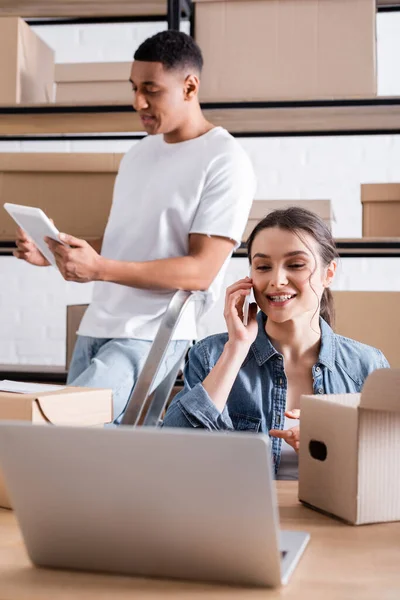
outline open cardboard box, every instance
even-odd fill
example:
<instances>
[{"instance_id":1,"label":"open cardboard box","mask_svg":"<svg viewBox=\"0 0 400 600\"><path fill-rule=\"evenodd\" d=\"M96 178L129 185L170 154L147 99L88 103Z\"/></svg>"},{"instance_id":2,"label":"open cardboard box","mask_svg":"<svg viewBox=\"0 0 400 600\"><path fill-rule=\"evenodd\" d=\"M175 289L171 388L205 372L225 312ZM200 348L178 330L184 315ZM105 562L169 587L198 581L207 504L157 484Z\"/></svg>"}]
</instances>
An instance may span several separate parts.
<instances>
[{"instance_id":1,"label":"open cardboard box","mask_svg":"<svg viewBox=\"0 0 400 600\"><path fill-rule=\"evenodd\" d=\"M76 426L101 426L113 420L112 391L107 389L97 389L70 387L66 387L56 391L28 394L5 392L0 392L0 420L18 420L29 421L34 424L40 424L47 423L53 425ZM0 507L7 508L11 507L0 469Z\"/></svg>"},{"instance_id":2,"label":"open cardboard box","mask_svg":"<svg viewBox=\"0 0 400 600\"><path fill-rule=\"evenodd\" d=\"M299 469L299 499L311 507L335 516L355 525L400 520L400 369L379 369L369 375L360 394L317 395L301 396L301 415Z\"/></svg>"}]
</instances>

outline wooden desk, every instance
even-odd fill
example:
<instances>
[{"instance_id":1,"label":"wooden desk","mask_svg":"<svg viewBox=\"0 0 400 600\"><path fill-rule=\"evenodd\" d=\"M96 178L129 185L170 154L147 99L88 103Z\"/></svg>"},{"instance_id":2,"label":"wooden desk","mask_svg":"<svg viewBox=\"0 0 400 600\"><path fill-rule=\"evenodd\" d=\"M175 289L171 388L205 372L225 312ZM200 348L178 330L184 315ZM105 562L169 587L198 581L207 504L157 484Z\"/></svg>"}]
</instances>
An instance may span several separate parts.
<instances>
[{"instance_id":1,"label":"wooden desk","mask_svg":"<svg viewBox=\"0 0 400 600\"><path fill-rule=\"evenodd\" d=\"M400 523L355 527L348 526L304 507L297 502L297 483L279 482L278 489L282 527L311 532L311 540L288 586L279 590L233 588L227 586L156 580L39 569L32 567L26 554L13 513L0 509L0 600L113 600L138 598L148 600L167 598L174 600L271 600L279 598L302 600L400 600Z\"/></svg>"}]
</instances>

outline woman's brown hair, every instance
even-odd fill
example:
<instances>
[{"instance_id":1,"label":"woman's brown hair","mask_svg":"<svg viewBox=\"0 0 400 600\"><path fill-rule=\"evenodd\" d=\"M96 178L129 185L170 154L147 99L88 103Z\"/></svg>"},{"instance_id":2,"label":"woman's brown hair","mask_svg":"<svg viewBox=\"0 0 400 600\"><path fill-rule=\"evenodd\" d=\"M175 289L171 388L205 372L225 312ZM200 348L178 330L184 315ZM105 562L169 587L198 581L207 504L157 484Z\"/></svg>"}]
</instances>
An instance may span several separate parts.
<instances>
[{"instance_id":1,"label":"woman's brown hair","mask_svg":"<svg viewBox=\"0 0 400 600\"><path fill-rule=\"evenodd\" d=\"M273 211L258 223L251 233L247 241L248 258L251 265L251 251L253 243L257 235L264 229L277 227L295 233L305 243L301 236L301 231L309 234L317 243L319 247L319 253L323 266L327 266L334 260L338 258L338 253L335 242L329 229L322 219L314 213L308 210L298 207L293 206L286 209L278 210ZM320 301L320 315L332 328L334 324L334 305L332 293L329 288L325 288Z\"/></svg>"}]
</instances>

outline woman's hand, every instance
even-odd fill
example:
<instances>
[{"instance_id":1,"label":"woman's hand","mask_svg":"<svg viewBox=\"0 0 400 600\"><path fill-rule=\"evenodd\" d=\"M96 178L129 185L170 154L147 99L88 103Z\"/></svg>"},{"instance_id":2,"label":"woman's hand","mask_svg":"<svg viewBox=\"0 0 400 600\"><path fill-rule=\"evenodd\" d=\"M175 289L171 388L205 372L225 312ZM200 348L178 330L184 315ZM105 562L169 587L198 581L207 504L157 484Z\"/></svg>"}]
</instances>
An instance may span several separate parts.
<instances>
[{"instance_id":1,"label":"woman's hand","mask_svg":"<svg viewBox=\"0 0 400 600\"><path fill-rule=\"evenodd\" d=\"M300 439L300 426L295 426L291 428L286 430L280 430L274 429L270 430L269 434L274 437L283 439L287 443L294 448L294 450L298 453L299 449ZM293 410L285 412L285 417L293 419L300 419L300 409L293 409Z\"/></svg>"},{"instance_id":2,"label":"woman's hand","mask_svg":"<svg viewBox=\"0 0 400 600\"><path fill-rule=\"evenodd\" d=\"M252 281L248 276L227 288L225 302L224 316L227 326L229 337L228 344L233 348L243 347L248 349L257 337L258 330L258 326L256 318L257 312L257 304L252 302L249 306L248 319L247 325L244 324L243 319L244 304L246 296L250 294L252 287Z\"/></svg>"}]
</instances>

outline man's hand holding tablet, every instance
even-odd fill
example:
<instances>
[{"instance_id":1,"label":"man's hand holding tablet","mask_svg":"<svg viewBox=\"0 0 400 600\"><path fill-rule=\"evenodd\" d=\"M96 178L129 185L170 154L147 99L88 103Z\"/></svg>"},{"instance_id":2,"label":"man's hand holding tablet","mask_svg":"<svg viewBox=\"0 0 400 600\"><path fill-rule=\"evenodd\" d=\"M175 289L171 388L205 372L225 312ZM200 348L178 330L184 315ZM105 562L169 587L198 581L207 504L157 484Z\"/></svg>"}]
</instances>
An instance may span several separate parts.
<instances>
[{"instance_id":1,"label":"man's hand holding tablet","mask_svg":"<svg viewBox=\"0 0 400 600\"><path fill-rule=\"evenodd\" d=\"M42 210L37 208L6 203L4 207L19 226L16 240L17 250L13 253L16 257L36 266L47 266L52 265L57 266L64 279L83 283L99 279L101 263L101 256L84 240L59 232L52 221L48 218Z\"/></svg>"}]
</instances>

